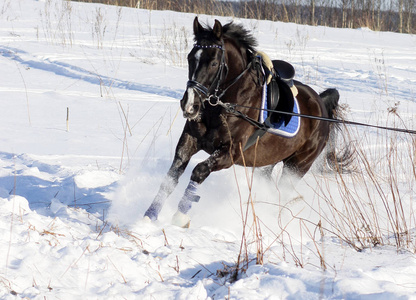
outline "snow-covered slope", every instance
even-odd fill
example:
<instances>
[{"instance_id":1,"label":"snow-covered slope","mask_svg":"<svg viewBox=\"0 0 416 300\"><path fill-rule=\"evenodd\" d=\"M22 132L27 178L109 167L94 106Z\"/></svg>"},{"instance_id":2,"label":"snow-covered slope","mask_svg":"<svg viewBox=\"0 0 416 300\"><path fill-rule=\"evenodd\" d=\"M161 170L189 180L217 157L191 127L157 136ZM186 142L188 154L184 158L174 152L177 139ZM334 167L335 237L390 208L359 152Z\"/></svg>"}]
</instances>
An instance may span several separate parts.
<instances>
[{"instance_id":1,"label":"snow-covered slope","mask_svg":"<svg viewBox=\"0 0 416 300\"><path fill-rule=\"evenodd\" d=\"M197 154L155 223L145 223L141 217L156 193L170 164L184 121L178 105L187 80L186 54L192 48L192 14L153 11L53 0L3 0L0 5L0 298L5 299L294 299L416 299L415 184L415 137L368 128L344 127L358 151L354 173L339 175L315 171L308 174L298 187L300 197L280 211L277 186L255 174L252 193L258 223L248 218L247 226L243 226L247 206L252 216L245 169L238 167L212 174L201 187L201 201L193 207L191 229L182 229L170 225L170 219L187 183L193 166L207 155ZM332 86L340 91L342 105L348 108L347 119L366 123L416 129L416 93L416 39L413 35L319 27L251 20L235 20L253 31L259 42L259 48L273 57L290 61L296 68L297 78L319 91ZM200 20L212 24L215 16L200 16ZM232 280L240 256L238 279ZM256 252L261 253L262 264L256 264ZM273 174L278 178L280 170L278 166ZM223 23L233 18L218 18Z\"/></svg>"}]
</instances>

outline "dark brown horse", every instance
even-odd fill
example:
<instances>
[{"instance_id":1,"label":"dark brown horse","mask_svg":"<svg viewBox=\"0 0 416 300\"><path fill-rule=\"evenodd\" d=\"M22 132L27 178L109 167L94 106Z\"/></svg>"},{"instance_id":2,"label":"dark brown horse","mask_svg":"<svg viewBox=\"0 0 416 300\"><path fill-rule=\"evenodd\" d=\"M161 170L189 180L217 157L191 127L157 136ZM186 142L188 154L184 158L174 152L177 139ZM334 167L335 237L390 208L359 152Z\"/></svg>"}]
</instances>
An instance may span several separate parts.
<instances>
[{"instance_id":1,"label":"dark brown horse","mask_svg":"<svg viewBox=\"0 0 416 300\"><path fill-rule=\"evenodd\" d=\"M302 178L325 147L332 125L328 122L314 119L302 118L298 133L292 138L282 137L267 133L258 140L258 144L242 151L248 139L258 128L246 119L258 120L264 82L259 79L258 71L254 66L256 41L251 34L240 25L230 23L223 26L216 20L213 28L203 27L195 17L193 28L195 44L188 56L189 70L188 85L181 102L182 113L187 120L177 146L173 162L153 202L144 215L155 221L165 201L174 189L193 155L202 150L211 155L193 169L189 184L178 206L178 210L173 219L173 223L180 226L188 226L190 220L187 214L193 203L198 201L197 188L212 172L228 168L234 164L242 165L244 160L246 166L268 166L283 161L283 172L278 186L291 190L298 179ZM319 95L308 86L295 81L298 92L297 97L301 114L333 119L332 113L338 106L338 93L334 88ZM234 104L238 104L238 115L230 108Z\"/></svg>"}]
</instances>

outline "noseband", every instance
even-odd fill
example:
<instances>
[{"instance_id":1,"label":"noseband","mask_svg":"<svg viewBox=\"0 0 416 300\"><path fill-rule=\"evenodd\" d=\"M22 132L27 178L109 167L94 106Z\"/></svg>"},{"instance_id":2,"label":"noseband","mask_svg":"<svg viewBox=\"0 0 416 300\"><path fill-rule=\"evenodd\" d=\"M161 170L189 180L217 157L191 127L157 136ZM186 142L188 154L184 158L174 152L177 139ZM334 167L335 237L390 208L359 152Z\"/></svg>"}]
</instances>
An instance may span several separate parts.
<instances>
[{"instance_id":1,"label":"noseband","mask_svg":"<svg viewBox=\"0 0 416 300\"><path fill-rule=\"evenodd\" d=\"M217 48L222 51L220 65L214 79L209 88L206 87L197 81L193 80L188 80L187 84L187 88L191 88L195 89L206 96L203 102L207 101L211 106L217 106L219 98L224 94L222 93L219 97L218 95L219 87L222 81L224 76L225 78L228 72L228 67L225 61L225 51L224 42L222 41L222 45L216 45L216 44L204 46L204 45L195 44L194 47L202 49ZM225 69L225 77L224 75L224 68Z\"/></svg>"}]
</instances>

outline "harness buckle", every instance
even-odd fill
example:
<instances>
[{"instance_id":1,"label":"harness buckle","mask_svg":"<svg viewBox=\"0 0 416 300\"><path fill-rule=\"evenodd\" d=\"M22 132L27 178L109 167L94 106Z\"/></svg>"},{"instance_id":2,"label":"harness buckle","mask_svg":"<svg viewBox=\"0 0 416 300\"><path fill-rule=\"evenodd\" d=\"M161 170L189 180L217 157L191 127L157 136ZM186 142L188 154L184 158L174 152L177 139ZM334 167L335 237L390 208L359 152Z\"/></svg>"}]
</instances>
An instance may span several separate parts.
<instances>
[{"instance_id":1,"label":"harness buckle","mask_svg":"<svg viewBox=\"0 0 416 300\"><path fill-rule=\"evenodd\" d=\"M228 103L224 103L223 106L225 109L227 113L236 113L236 108L235 110L236 105L234 104Z\"/></svg>"},{"instance_id":2,"label":"harness buckle","mask_svg":"<svg viewBox=\"0 0 416 300\"><path fill-rule=\"evenodd\" d=\"M219 104L219 97L215 95L213 95L211 94L206 100L210 105L215 107L216 106Z\"/></svg>"}]
</instances>

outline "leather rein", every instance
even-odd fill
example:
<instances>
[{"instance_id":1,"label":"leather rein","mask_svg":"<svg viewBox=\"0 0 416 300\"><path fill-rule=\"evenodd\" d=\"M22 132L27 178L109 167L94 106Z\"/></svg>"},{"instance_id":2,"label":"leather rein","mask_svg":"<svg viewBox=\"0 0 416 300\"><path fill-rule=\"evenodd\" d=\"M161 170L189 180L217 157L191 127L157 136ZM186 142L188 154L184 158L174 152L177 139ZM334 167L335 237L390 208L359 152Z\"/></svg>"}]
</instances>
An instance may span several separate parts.
<instances>
[{"instance_id":1,"label":"leather rein","mask_svg":"<svg viewBox=\"0 0 416 300\"><path fill-rule=\"evenodd\" d=\"M233 114L247 121L254 126L263 130L267 130L267 127L263 124L249 117L245 114L236 109L237 107L262 110L283 114L291 115L309 119L313 119L338 124L369 127L374 128L405 133L416 135L416 130L413 130L374 125L344 120L327 118L287 112L274 110L257 108L223 102L220 100L231 86L240 80L245 73L252 67L253 61L249 62L244 70L218 95L223 78L224 68L227 75L228 71L228 67L225 58L225 50L224 43L222 40L220 45L214 45L216 44L205 46L197 44L193 46L201 49L216 48L220 49L222 53L220 66L213 82L209 88L194 80L189 80L187 83L187 87L196 89L200 93L204 94L206 98L202 102L202 106L204 106L204 102L208 102L212 106L220 105L229 113ZM213 93L212 90L215 85Z\"/></svg>"}]
</instances>

